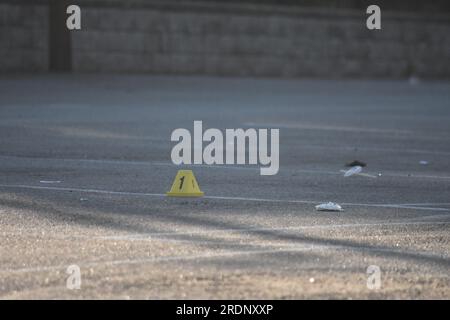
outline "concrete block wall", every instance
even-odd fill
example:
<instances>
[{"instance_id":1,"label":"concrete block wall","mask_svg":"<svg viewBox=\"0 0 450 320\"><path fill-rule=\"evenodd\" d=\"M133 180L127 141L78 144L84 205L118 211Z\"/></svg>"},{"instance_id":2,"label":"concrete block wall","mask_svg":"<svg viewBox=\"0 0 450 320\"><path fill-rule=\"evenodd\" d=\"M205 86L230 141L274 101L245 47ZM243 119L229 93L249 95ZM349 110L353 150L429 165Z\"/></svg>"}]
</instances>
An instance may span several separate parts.
<instances>
[{"instance_id":1,"label":"concrete block wall","mask_svg":"<svg viewBox=\"0 0 450 320\"><path fill-rule=\"evenodd\" d=\"M21 5L16 5L12 3L0 3L0 72L43 72L48 70L48 7L44 5L35 5L31 4Z\"/></svg>"},{"instance_id":2,"label":"concrete block wall","mask_svg":"<svg viewBox=\"0 0 450 320\"><path fill-rule=\"evenodd\" d=\"M433 78L450 78L450 21L445 15L429 17L425 15L382 12L382 31L368 31L365 26L365 11L343 10L309 9L237 4L196 4L143 1L136 1L131 5L121 5L116 1L86 1L80 1L82 12L82 31L71 31L73 72L128 72L170 74L193 74L247 76L301 77L407 77L411 75ZM0 63L0 70L13 70L44 71L47 67L45 43L47 39L46 8L37 7L38 15L26 24L34 23L34 27L22 26L21 18L12 23L4 23L5 17L1 18L0 34L6 34L8 45L17 55ZM11 9L23 15L24 7L9 5ZM13 29L18 34L14 40L8 31Z\"/></svg>"}]
</instances>

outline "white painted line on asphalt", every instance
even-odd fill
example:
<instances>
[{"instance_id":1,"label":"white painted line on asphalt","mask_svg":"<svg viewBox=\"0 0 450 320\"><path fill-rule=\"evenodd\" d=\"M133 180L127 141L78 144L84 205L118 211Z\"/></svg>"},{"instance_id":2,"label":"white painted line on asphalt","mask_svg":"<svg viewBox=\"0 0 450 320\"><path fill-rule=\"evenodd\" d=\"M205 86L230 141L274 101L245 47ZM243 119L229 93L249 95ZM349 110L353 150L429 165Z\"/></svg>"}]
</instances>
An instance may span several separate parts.
<instances>
[{"instance_id":1,"label":"white painted line on asphalt","mask_svg":"<svg viewBox=\"0 0 450 320\"><path fill-rule=\"evenodd\" d=\"M299 200L290 200L274 199L252 198L236 197L214 196L205 196L204 198L214 199L229 200L253 201L262 202L288 203L314 204L320 203L323 201ZM450 211L450 209L446 208L426 207L410 206L406 205L388 204L378 204L356 203L352 203L344 202L340 205L349 206L374 207L385 208L413 209L421 210L442 211Z\"/></svg>"},{"instance_id":2,"label":"white painted line on asphalt","mask_svg":"<svg viewBox=\"0 0 450 320\"><path fill-rule=\"evenodd\" d=\"M110 194L112 195L139 196L165 197L165 194L151 193L138 193L132 192L112 191L96 189L89 189L66 187L46 187L42 186L20 185L14 185L0 184L0 188L12 188L31 189L44 190L63 191L67 191L87 193Z\"/></svg>"},{"instance_id":3,"label":"white painted line on asphalt","mask_svg":"<svg viewBox=\"0 0 450 320\"><path fill-rule=\"evenodd\" d=\"M65 187L49 187L25 185L18 185L0 184L0 188L10 188L33 189L42 190L65 191L71 191L88 193L109 194L113 195L136 196L166 197L166 194L152 193L126 192L120 191L113 191L94 189L73 188ZM306 204L315 204L320 203L323 201L303 200L276 199L256 198L237 197L219 196L205 196L201 199L225 200L236 201L265 202L276 203ZM450 211L449 208L415 206L392 204L385 204L351 203L345 202L340 205L349 206L367 207L390 208L419 210L438 211Z\"/></svg>"},{"instance_id":4,"label":"white painted line on asphalt","mask_svg":"<svg viewBox=\"0 0 450 320\"><path fill-rule=\"evenodd\" d=\"M341 203L341 205L348 206L359 206L372 207L389 208L410 209L424 210L433 211L446 211L450 212L449 208L432 207L414 206L403 205L389 204L375 204L347 203L343 202L345 203Z\"/></svg>"},{"instance_id":5,"label":"white painted line on asphalt","mask_svg":"<svg viewBox=\"0 0 450 320\"><path fill-rule=\"evenodd\" d=\"M397 178L409 178L428 179L442 179L446 180L450 179L450 176L445 176L443 175L439 176L433 175L413 174L407 174L409 175L403 174L387 173L383 173L382 176L392 177Z\"/></svg>"},{"instance_id":6,"label":"white painted line on asphalt","mask_svg":"<svg viewBox=\"0 0 450 320\"><path fill-rule=\"evenodd\" d=\"M214 252L192 255L170 256L116 260L98 261L76 262L76 264L83 268L90 268L100 266L105 266L132 265L163 262L212 259L232 257L247 255L269 254L280 253L292 253L316 250L320 250L324 251L329 250L353 250L343 245L312 245L306 246L288 245L286 246L267 249ZM417 251L405 250L397 248L374 248L370 246L361 245L358 249L363 252L383 253L386 252L390 253L422 255L424 257L445 259L441 255L431 254L426 251ZM34 267L11 269L0 269L0 274L3 273L17 274L33 272L41 272L63 270L67 268L67 265L59 265L57 266L38 266Z\"/></svg>"},{"instance_id":7,"label":"white painted line on asphalt","mask_svg":"<svg viewBox=\"0 0 450 320\"><path fill-rule=\"evenodd\" d=\"M420 221L432 219L442 219L440 218L448 219L450 218L450 214L439 214L437 215L432 215L424 216L413 218L407 219L410 221Z\"/></svg>"},{"instance_id":8,"label":"white painted line on asphalt","mask_svg":"<svg viewBox=\"0 0 450 320\"><path fill-rule=\"evenodd\" d=\"M442 156L446 156L450 155L449 151L422 150L418 149L405 149L401 148L395 149L391 148L373 147L366 147L358 146L357 149L361 151L368 151L398 153L403 153L424 154ZM353 151L356 147L345 146L339 147L341 146L327 146L305 145L299 145L298 148L318 149L331 150L329 149L346 150ZM448 138L444 139L448 141Z\"/></svg>"},{"instance_id":9,"label":"white painted line on asphalt","mask_svg":"<svg viewBox=\"0 0 450 320\"><path fill-rule=\"evenodd\" d=\"M166 162L158 161L154 162L148 161L142 161L120 160L96 159L87 159L65 158L53 158L31 157L9 156L0 155L0 159L11 160L17 160L40 161L57 161L69 163L71 162L76 163L102 164L121 165L148 166L163 166L178 167L182 167L182 165L176 165L170 162ZM185 166L194 167L207 167L227 169L246 170L261 170L258 166L223 165L222 165L191 164Z\"/></svg>"},{"instance_id":10,"label":"white painted line on asphalt","mask_svg":"<svg viewBox=\"0 0 450 320\"><path fill-rule=\"evenodd\" d=\"M349 228L383 227L398 226L414 226L427 225L450 224L450 220L442 221L411 221L384 223L374 223L352 224L326 225L316 225L292 227L264 227L242 228L219 229L199 230L184 232L161 232L139 233L120 235L102 236L92 237L93 239L106 240L159 240L160 237L164 238L171 236L182 236L205 235L211 234L216 235L222 233L248 233L270 231L287 231L314 230ZM209 241L205 241L206 244ZM172 240L179 241L174 239ZM187 240L179 240L183 241Z\"/></svg>"},{"instance_id":11,"label":"white painted line on asphalt","mask_svg":"<svg viewBox=\"0 0 450 320\"><path fill-rule=\"evenodd\" d=\"M340 131L373 133L384 134L382 133L399 135L397 134L409 135L413 133L412 131L408 130L403 130L395 129L359 127L349 126L345 126L322 124L300 123L266 123L244 122L243 125L247 127L280 128L292 129L307 130L332 131Z\"/></svg>"},{"instance_id":12,"label":"white painted line on asphalt","mask_svg":"<svg viewBox=\"0 0 450 320\"><path fill-rule=\"evenodd\" d=\"M450 205L450 203L446 202L446 203L439 202L441 203L403 203L398 205L415 206L433 206L446 205Z\"/></svg>"},{"instance_id":13,"label":"white painted line on asphalt","mask_svg":"<svg viewBox=\"0 0 450 320\"><path fill-rule=\"evenodd\" d=\"M0 155L0 159L11 160L48 161L58 161L70 163L70 162L79 163L103 164L120 165L143 166L161 166L178 168L181 167L192 167L221 169L232 170L241 170L256 171L261 169L259 167L251 166L227 165L215 165L195 164L183 166L174 164L170 162L131 161L123 160L92 159L50 158L18 157L20 156L4 156ZM399 174L387 172L381 172L381 177L407 178L449 180L450 176L441 175L437 176L435 175L413 174ZM319 174L334 175L340 176L341 174L338 170L334 171L330 170L319 170L299 169L283 166L283 171L294 173ZM378 177L379 172L374 175L368 173L360 174L361 175L371 177Z\"/></svg>"},{"instance_id":14,"label":"white painted line on asphalt","mask_svg":"<svg viewBox=\"0 0 450 320\"><path fill-rule=\"evenodd\" d=\"M228 251L213 253L215 252L193 255L171 256L131 259L117 260L86 262L76 262L77 265L84 268L108 265L113 265L111 266L119 265L140 264L160 262L184 260L192 260L209 259L243 255L262 254L266 254L284 252L294 252L309 251L315 249L327 248L328 246L312 245L308 246L281 248L250 250ZM59 265L57 266L41 266L25 268L9 269L0 269L0 273L22 273L35 272L54 271L68 268L67 265Z\"/></svg>"},{"instance_id":15,"label":"white painted line on asphalt","mask_svg":"<svg viewBox=\"0 0 450 320\"><path fill-rule=\"evenodd\" d=\"M239 228L196 230L180 232L178 231L129 233L120 235L91 236L82 234L60 235L54 233L45 235L45 239L68 240L88 240L139 241L165 240L164 241L198 244L209 244L219 239L204 240L178 239L175 237L183 236L187 237L197 235L219 235L224 236L228 233L236 234L240 234L270 231L278 232L283 231L288 232L304 230L320 230L348 228L360 228L405 226L438 225L445 225L450 224L450 220L424 221L428 218L432 219L443 218L450 218L450 215L433 215L425 217L413 218L404 221L380 223L365 223L343 224L315 225L291 227L255 227ZM9 232L1 232L5 236L23 236L23 231L19 233ZM26 237L42 237L41 233L26 232Z\"/></svg>"}]
</instances>

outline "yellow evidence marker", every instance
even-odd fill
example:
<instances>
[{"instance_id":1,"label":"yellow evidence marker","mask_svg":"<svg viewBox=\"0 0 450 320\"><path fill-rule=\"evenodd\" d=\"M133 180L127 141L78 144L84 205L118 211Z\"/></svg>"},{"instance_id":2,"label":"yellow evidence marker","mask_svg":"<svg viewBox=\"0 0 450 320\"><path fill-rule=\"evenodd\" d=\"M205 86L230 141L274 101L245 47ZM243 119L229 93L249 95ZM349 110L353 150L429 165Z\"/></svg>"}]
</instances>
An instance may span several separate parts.
<instances>
[{"instance_id":1,"label":"yellow evidence marker","mask_svg":"<svg viewBox=\"0 0 450 320\"><path fill-rule=\"evenodd\" d=\"M178 197L202 197L204 194L200 189L197 182L192 170L179 170L172 185L171 190L167 192L167 196Z\"/></svg>"}]
</instances>

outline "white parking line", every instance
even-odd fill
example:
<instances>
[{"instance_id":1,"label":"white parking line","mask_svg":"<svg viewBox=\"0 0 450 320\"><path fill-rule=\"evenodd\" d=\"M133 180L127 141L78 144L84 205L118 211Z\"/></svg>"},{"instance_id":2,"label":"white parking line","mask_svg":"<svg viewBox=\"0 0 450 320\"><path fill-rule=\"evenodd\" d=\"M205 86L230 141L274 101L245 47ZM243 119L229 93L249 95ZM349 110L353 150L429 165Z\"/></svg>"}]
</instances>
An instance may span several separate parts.
<instances>
[{"instance_id":1,"label":"white parking line","mask_svg":"<svg viewBox=\"0 0 450 320\"><path fill-rule=\"evenodd\" d=\"M74 262L82 268L90 268L100 266L105 266L131 265L152 263L178 261L184 261L210 259L233 257L245 255L284 253L291 253L317 250L352 250L344 245L310 245L306 246L290 245L267 249L245 250L214 252L192 255L170 256L143 258L115 260ZM442 258L441 255L430 254L428 251L417 251L405 250L398 248L375 248L368 246L362 246L358 248L365 252L382 253L386 252L390 253L409 254L419 254L424 257L433 258ZM62 270L66 269L68 265L57 265L55 266L38 266L34 267L11 269L0 269L0 274L3 273L17 274L33 272L41 272Z\"/></svg>"},{"instance_id":2,"label":"white parking line","mask_svg":"<svg viewBox=\"0 0 450 320\"><path fill-rule=\"evenodd\" d=\"M8 156L0 155L0 159L10 160L47 161L57 161L69 163L84 163L104 165L106 164L113 165L147 166L180 167L182 165L176 165L170 162L131 161L125 160L92 159L82 159L60 158L38 158L30 157ZM428 179L449 180L450 176L440 175L413 174L399 173L381 172L381 177L407 178ZM225 165L192 164L187 167L196 168L208 168L229 170L254 171L260 170L260 168L255 166ZM314 174L335 175L340 176L341 172L338 170L335 171L331 170L309 169L298 169L286 166L282 168L284 172ZM359 175L367 176L373 178L377 178L380 171L375 174L365 173Z\"/></svg>"},{"instance_id":3,"label":"white parking line","mask_svg":"<svg viewBox=\"0 0 450 320\"><path fill-rule=\"evenodd\" d=\"M183 236L204 235L211 234L216 235L222 233L246 233L270 231L289 231L312 230L337 229L344 228L384 227L397 226L414 226L427 225L450 224L450 220L443 220L439 221L405 221L382 223L343 224L333 225L316 225L292 227L264 227L242 228L219 229L199 230L184 232L162 232L140 233L120 235L103 236L93 237L94 239L105 240L153 240L170 236ZM177 239L173 239L174 241L178 241ZM196 243L199 241L194 241L192 242ZM186 240L178 240L180 241L186 241Z\"/></svg>"},{"instance_id":4,"label":"white parking line","mask_svg":"<svg viewBox=\"0 0 450 320\"><path fill-rule=\"evenodd\" d=\"M445 205L449 205L450 207L450 203L448 202L445 203L441 202L439 203L411 203L401 204L399 205L414 206L434 206Z\"/></svg>"},{"instance_id":5,"label":"white parking line","mask_svg":"<svg viewBox=\"0 0 450 320\"><path fill-rule=\"evenodd\" d=\"M8 188L31 189L43 190L64 191L71 191L87 193L109 194L113 195L136 196L167 197L165 194L153 193L126 192L120 191L114 191L94 189L73 188L65 187L50 187L26 185L18 185L0 184L0 188ZM276 203L306 204L316 204L324 201L304 200L275 199L257 198L236 197L220 196L204 196L203 199L205 199L239 201L265 202ZM388 204L351 203L345 202L341 205L347 206L370 207L404 209L421 210L434 211L450 211L449 208L415 206L408 205Z\"/></svg>"},{"instance_id":6,"label":"white parking line","mask_svg":"<svg viewBox=\"0 0 450 320\"><path fill-rule=\"evenodd\" d=\"M309 225L282 227L253 227L219 228L184 231L185 232L176 231L145 232L108 235L100 236L93 236L81 234L61 235L54 233L45 235L45 239L72 240L78 239L81 240L140 240L160 240L177 242L198 243L209 243L216 240L203 240L181 239L174 238L170 240L168 237L190 236L199 235L216 235L229 233L236 234L240 234L269 231L284 231L288 232L292 231L309 230L320 230L348 228L360 228L383 227L433 225L437 225L441 224L445 225L450 224L450 214L439 214L437 215L430 215L389 222L359 223L335 224L327 224ZM1 233L5 236L23 236L23 230L19 233L4 231ZM27 230L26 237L42 237L42 233L33 233L33 230Z\"/></svg>"},{"instance_id":7,"label":"white parking line","mask_svg":"<svg viewBox=\"0 0 450 320\"><path fill-rule=\"evenodd\" d=\"M228 233L235 234L241 234L270 231L278 232L283 231L288 232L306 230L320 230L350 228L392 227L399 226L417 226L426 225L430 226L437 225L446 225L450 224L450 219L446 220L434 220L440 218L450 218L450 215L432 215L430 216L415 218L411 218L405 221L372 223L336 224L315 225L288 227L249 227L221 229L196 230L180 232L181 231L153 232L127 233L127 234L97 236L93 236L81 234L73 234L69 235L61 234L46 234L44 239L69 240L77 240L136 241L147 241L162 240L171 242L195 244L210 244L218 239L205 240L181 239L176 238L181 236L188 237L198 235L219 235L223 237ZM35 233L27 230L26 237L42 237L42 233ZM2 232L3 236L23 236L23 232L18 233L10 232ZM427 218L431 219L434 221L426 221Z\"/></svg>"},{"instance_id":8,"label":"white parking line","mask_svg":"<svg viewBox=\"0 0 450 320\"><path fill-rule=\"evenodd\" d=\"M251 201L262 202L290 203L313 204L320 203L324 201L300 200L292 200L274 199L254 198L236 197L214 196L205 196L204 198L214 199L229 200ZM423 210L440 211L450 211L448 208L430 207L402 205L394 204L379 204L357 203L353 203L343 202L342 205L347 206L375 207L384 208L389 208L412 209Z\"/></svg>"},{"instance_id":9,"label":"white parking line","mask_svg":"<svg viewBox=\"0 0 450 320\"><path fill-rule=\"evenodd\" d=\"M31 189L44 190L63 191L67 191L87 193L109 194L114 195L118 195L141 196L146 196L161 197L166 196L165 194L149 193L121 192L123 191L112 191L96 189L71 188L67 187L46 187L42 186L20 185L14 185L0 184L0 188L8 188Z\"/></svg>"},{"instance_id":10,"label":"white parking line","mask_svg":"<svg viewBox=\"0 0 450 320\"><path fill-rule=\"evenodd\" d=\"M276 253L281 252L292 252L309 251L315 249L326 248L329 246L311 245L309 246L280 248L253 250L227 251L215 253L206 253L194 255L190 255L158 257L135 259L113 260L105 261L83 262L75 262L78 266L86 268L107 265L115 266L116 265L140 264L160 262L183 260L193 260L208 259L243 255ZM54 271L64 269L66 269L68 265L59 265L55 266L47 266L12 269L0 269L0 273L22 273L35 272Z\"/></svg>"}]
</instances>

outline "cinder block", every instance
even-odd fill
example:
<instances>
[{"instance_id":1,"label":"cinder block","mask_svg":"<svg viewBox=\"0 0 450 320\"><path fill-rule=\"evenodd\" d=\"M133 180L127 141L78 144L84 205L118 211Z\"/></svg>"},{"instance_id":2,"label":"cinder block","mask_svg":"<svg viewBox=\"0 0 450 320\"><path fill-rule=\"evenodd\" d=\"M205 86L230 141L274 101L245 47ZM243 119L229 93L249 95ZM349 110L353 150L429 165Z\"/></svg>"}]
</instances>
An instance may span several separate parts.
<instances>
[{"instance_id":1,"label":"cinder block","mask_svg":"<svg viewBox=\"0 0 450 320\"><path fill-rule=\"evenodd\" d=\"M336 76L355 77L359 76L402 77L410 72L430 76L450 76L450 49L450 27L448 23L436 20L382 18L382 31L366 30L364 15L360 19L354 15L342 16L335 19L325 16L270 14L251 14L234 12L174 10L147 8L140 9L86 6L82 10L82 30L71 33L75 71L122 72L195 73L203 74L261 76ZM41 5L21 5L0 3L0 36L4 59L0 64L0 70L43 70L48 67L48 7ZM6 57L5 50L15 53L13 57Z\"/></svg>"}]
</instances>

